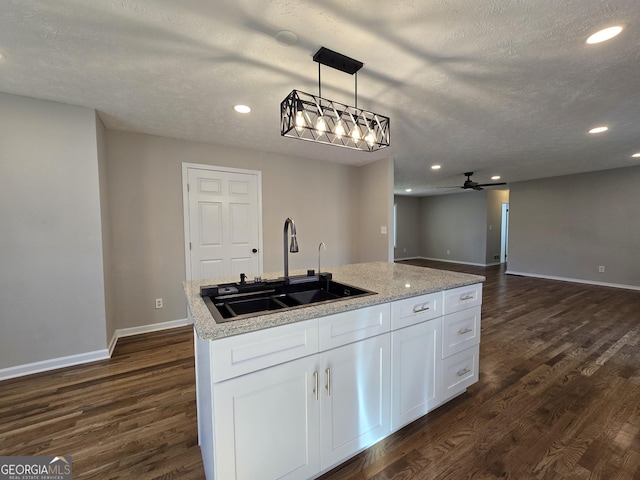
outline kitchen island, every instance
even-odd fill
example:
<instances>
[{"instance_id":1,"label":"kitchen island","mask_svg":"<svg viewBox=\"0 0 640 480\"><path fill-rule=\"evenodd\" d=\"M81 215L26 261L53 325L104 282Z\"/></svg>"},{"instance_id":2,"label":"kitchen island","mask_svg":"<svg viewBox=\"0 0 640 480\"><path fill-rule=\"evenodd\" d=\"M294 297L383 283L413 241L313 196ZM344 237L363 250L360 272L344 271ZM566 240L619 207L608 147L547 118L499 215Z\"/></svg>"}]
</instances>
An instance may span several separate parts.
<instances>
[{"instance_id":1,"label":"kitchen island","mask_svg":"<svg viewBox=\"0 0 640 480\"><path fill-rule=\"evenodd\" d=\"M372 291L376 294L311 305L218 324L200 296L200 288L217 282L211 280L184 282L190 317L194 320L199 439L207 479L304 479L316 477L459 394L478 380L478 362L482 284L485 277L393 263L375 262L329 268L335 281ZM277 278L276 273L262 278Z\"/></svg>"}]
</instances>

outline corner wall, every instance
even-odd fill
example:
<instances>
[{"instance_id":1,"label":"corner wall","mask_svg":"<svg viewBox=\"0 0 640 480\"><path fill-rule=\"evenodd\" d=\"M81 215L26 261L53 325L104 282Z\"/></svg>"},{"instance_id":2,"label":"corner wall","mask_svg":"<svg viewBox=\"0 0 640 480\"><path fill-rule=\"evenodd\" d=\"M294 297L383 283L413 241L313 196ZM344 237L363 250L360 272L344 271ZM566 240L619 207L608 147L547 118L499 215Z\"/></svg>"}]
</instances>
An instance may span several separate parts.
<instances>
[{"instance_id":1,"label":"corner wall","mask_svg":"<svg viewBox=\"0 0 640 480\"><path fill-rule=\"evenodd\" d=\"M395 259L422 257L420 237L420 205L421 201L420 197L415 197L398 195L393 198L396 205L396 244L394 254Z\"/></svg>"},{"instance_id":2,"label":"corner wall","mask_svg":"<svg viewBox=\"0 0 640 480\"><path fill-rule=\"evenodd\" d=\"M360 168L244 149L124 132L107 130L108 180L114 286L117 329L130 328L178 320L186 318L186 304L182 288L185 272L182 188L182 162L262 171L263 255L265 273L283 271L282 236L284 220L291 216L296 223L300 253L289 256L290 269L316 268L319 243L324 241L328 250L322 252L323 268L358 261L360 179L371 168L374 179L378 168L372 167ZM154 298L164 298L164 309L155 310ZM385 208L389 199L385 199L375 209Z\"/></svg>"},{"instance_id":3,"label":"corner wall","mask_svg":"<svg viewBox=\"0 0 640 480\"><path fill-rule=\"evenodd\" d=\"M89 109L0 93L0 223L2 227L0 238L0 311L2 333L0 337L0 370L64 357L79 356L85 361L106 355L105 306L96 122L95 112Z\"/></svg>"},{"instance_id":4,"label":"corner wall","mask_svg":"<svg viewBox=\"0 0 640 480\"><path fill-rule=\"evenodd\" d=\"M353 185L360 190L358 206L357 221L358 228L357 256L355 261L360 262L386 261L393 262L393 162L389 159L383 159L358 168L358 183ZM382 228L386 228L386 233L382 233Z\"/></svg>"}]
</instances>

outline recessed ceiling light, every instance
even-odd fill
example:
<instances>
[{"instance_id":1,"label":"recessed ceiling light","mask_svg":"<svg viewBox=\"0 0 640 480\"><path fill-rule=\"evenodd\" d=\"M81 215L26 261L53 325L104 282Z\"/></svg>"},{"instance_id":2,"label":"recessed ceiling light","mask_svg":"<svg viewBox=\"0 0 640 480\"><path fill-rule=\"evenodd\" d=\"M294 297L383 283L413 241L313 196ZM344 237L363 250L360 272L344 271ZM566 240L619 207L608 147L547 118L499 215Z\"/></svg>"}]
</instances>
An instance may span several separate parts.
<instances>
[{"instance_id":1,"label":"recessed ceiling light","mask_svg":"<svg viewBox=\"0 0 640 480\"><path fill-rule=\"evenodd\" d=\"M406 190L405 188L405 192L410 192L413 190L411 188L407 188Z\"/></svg>"},{"instance_id":2,"label":"recessed ceiling light","mask_svg":"<svg viewBox=\"0 0 640 480\"><path fill-rule=\"evenodd\" d=\"M589 130L589 133L593 134L597 133L601 133L607 131L608 129L608 127L604 126L599 126L601 127L596 127Z\"/></svg>"},{"instance_id":3,"label":"recessed ceiling light","mask_svg":"<svg viewBox=\"0 0 640 480\"><path fill-rule=\"evenodd\" d=\"M631 156L634 158L639 158L640 156L640 152L638 153L636 153Z\"/></svg>"},{"instance_id":4,"label":"recessed ceiling light","mask_svg":"<svg viewBox=\"0 0 640 480\"><path fill-rule=\"evenodd\" d=\"M586 41L587 44L595 44L603 42L608 40L618 35L622 31L623 27L621 26L612 26L614 27L609 27L599 31L595 33L588 37Z\"/></svg>"},{"instance_id":5,"label":"recessed ceiling light","mask_svg":"<svg viewBox=\"0 0 640 480\"><path fill-rule=\"evenodd\" d=\"M431 168L433 170L439 170L441 167L441 165L439 165L435 164L437 165L432 165Z\"/></svg>"},{"instance_id":6,"label":"recessed ceiling light","mask_svg":"<svg viewBox=\"0 0 640 480\"><path fill-rule=\"evenodd\" d=\"M251 112L251 108L249 106L240 104L238 105L236 105L233 107L236 112L245 114Z\"/></svg>"},{"instance_id":7,"label":"recessed ceiling light","mask_svg":"<svg viewBox=\"0 0 640 480\"><path fill-rule=\"evenodd\" d=\"M499 180L501 177L499 175L495 175L491 177L491 180Z\"/></svg>"},{"instance_id":8,"label":"recessed ceiling light","mask_svg":"<svg viewBox=\"0 0 640 480\"><path fill-rule=\"evenodd\" d=\"M275 35L276 40L280 43L288 46L292 46L298 44L298 36L293 32L289 30L279 30Z\"/></svg>"}]
</instances>

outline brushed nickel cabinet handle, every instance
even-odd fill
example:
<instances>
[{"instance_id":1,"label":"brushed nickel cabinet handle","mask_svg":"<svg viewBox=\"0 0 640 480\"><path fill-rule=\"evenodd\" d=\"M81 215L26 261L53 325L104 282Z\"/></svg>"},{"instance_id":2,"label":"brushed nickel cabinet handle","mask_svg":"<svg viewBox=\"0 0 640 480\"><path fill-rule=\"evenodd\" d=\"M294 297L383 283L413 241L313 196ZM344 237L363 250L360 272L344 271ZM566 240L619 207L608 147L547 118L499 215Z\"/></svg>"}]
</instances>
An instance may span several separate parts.
<instances>
[{"instance_id":1,"label":"brushed nickel cabinet handle","mask_svg":"<svg viewBox=\"0 0 640 480\"><path fill-rule=\"evenodd\" d=\"M327 396L330 396L331 394L331 375L330 368L327 368L325 372L327 377L327 385L326 383Z\"/></svg>"},{"instance_id":2,"label":"brushed nickel cabinet handle","mask_svg":"<svg viewBox=\"0 0 640 480\"><path fill-rule=\"evenodd\" d=\"M467 327L463 329L461 328L458 333L460 334L458 335L463 335L472 331L472 328Z\"/></svg>"},{"instance_id":3,"label":"brushed nickel cabinet handle","mask_svg":"<svg viewBox=\"0 0 640 480\"><path fill-rule=\"evenodd\" d=\"M425 311L430 310L430 308L428 305L424 304L421 304L423 305L413 307L413 312L416 313L417 313Z\"/></svg>"},{"instance_id":4,"label":"brushed nickel cabinet handle","mask_svg":"<svg viewBox=\"0 0 640 480\"><path fill-rule=\"evenodd\" d=\"M474 299L474 295L470 294L463 296L460 297L460 301L464 301Z\"/></svg>"},{"instance_id":5,"label":"brushed nickel cabinet handle","mask_svg":"<svg viewBox=\"0 0 640 480\"><path fill-rule=\"evenodd\" d=\"M457 376L462 376L470 372L471 370L469 368L465 368L457 372Z\"/></svg>"},{"instance_id":6,"label":"brushed nickel cabinet handle","mask_svg":"<svg viewBox=\"0 0 640 480\"><path fill-rule=\"evenodd\" d=\"M318 373L316 370L313 374L314 380L314 387L313 391L316 400L319 400L318 381Z\"/></svg>"}]
</instances>

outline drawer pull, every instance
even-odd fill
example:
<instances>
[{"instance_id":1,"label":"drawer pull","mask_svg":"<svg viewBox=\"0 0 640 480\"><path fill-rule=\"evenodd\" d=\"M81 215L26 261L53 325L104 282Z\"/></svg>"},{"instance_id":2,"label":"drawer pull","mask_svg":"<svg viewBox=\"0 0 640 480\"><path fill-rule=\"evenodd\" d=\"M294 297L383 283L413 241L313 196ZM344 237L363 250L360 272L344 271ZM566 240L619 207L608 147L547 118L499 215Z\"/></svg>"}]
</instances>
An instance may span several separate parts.
<instances>
[{"instance_id":1,"label":"drawer pull","mask_svg":"<svg viewBox=\"0 0 640 480\"><path fill-rule=\"evenodd\" d=\"M313 391L316 400L319 400L318 381L318 373L316 370L313 374L314 380L314 387Z\"/></svg>"},{"instance_id":2,"label":"drawer pull","mask_svg":"<svg viewBox=\"0 0 640 480\"><path fill-rule=\"evenodd\" d=\"M430 310L430 308L428 305L424 304L421 304L423 305L413 307L413 312L415 313L419 313L421 312Z\"/></svg>"},{"instance_id":3,"label":"drawer pull","mask_svg":"<svg viewBox=\"0 0 640 480\"><path fill-rule=\"evenodd\" d=\"M474 299L476 297L472 294L468 294L463 297L463 296L460 297L460 301L465 301Z\"/></svg>"},{"instance_id":4,"label":"drawer pull","mask_svg":"<svg viewBox=\"0 0 640 480\"><path fill-rule=\"evenodd\" d=\"M457 376L463 376L470 372L471 370L469 368L465 368L457 372Z\"/></svg>"},{"instance_id":5,"label":"drawer pull","mask_svg":"<svg viewBox=\"0 0 640 480\"><path fill-rule=\"evenodd\" d=\"M327 392L327 396L330 396L331 394L331 381L330 374L331 376L330 369L331 368L327 368L325 372L326 372L327 380L326 388Z\"/></svg>"},{"instance_id":6,"label":"drawer pull","mask_svg":"<svg viewBox=\"0 0 640 480\"><path fill-rule=\"evenodd\" d=\"M460 334L458 335L463 335L472 331L473 329L469 327L467 327L463 329L461 328L458 333Z\"/></svg>"}]
</instances>

